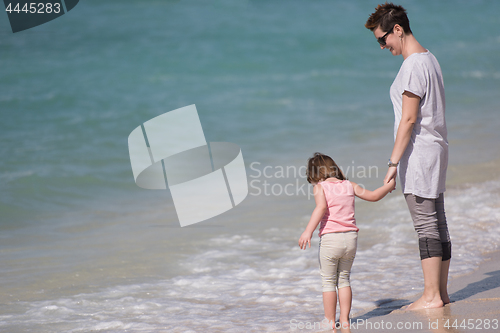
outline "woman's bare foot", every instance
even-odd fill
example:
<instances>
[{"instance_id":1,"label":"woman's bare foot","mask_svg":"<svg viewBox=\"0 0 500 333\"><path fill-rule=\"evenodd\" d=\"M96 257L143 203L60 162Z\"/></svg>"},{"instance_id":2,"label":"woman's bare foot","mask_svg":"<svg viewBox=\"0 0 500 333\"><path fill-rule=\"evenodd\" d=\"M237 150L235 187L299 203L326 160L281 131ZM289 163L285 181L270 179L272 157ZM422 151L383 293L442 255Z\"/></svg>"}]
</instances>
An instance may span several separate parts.
<instances>
[{"instance_id":1,"label":"woman's bare foot","mask_svg":"<svg viewBox=\"0 0 500 333\"><path fill-rule=\"evenodd\" d=\"M402 306L400 309L394 310L397 311L404 311L409 307L413 305L413 303L410 303L410 304Z\"/></svg>"},{"instance_id":2,"label":"woman's bare foot","mask_svg":"<svg viewBox=\"0 0 500 333\"><path fill-rule=\"evenodd\" d=\"M422 295L422 297L413 303L412 303L404 310L406 311L419 310L424 309L439 308L444 306L444 304L441 298L436 298L430 301L427 301Z\"/></svg>"}]
</instances>

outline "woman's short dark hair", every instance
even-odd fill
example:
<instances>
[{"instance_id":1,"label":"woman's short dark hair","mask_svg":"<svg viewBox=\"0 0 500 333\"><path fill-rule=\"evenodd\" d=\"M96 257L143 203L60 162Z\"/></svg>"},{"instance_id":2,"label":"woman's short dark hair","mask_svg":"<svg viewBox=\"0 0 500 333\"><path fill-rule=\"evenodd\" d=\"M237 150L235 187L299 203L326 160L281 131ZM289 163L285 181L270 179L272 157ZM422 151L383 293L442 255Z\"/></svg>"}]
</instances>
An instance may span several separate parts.
<instances>
[{"instance_id":1,"label":"woman's short dark hair","mask_svg":"<svg viewBox=\"0 0 500 333\"><path fill-rule=\"evenodd\" d=\"M401 6L386 2L385 4L379 5L375 8L375 12L371 14L365 25L366 28L373 31L379 27L383 32L387 32L393 28L395 24L400 25L403 29L405 33L413 34L410 28L409 20L406 14L406 10Z\"/></svg>"}]
</instances>

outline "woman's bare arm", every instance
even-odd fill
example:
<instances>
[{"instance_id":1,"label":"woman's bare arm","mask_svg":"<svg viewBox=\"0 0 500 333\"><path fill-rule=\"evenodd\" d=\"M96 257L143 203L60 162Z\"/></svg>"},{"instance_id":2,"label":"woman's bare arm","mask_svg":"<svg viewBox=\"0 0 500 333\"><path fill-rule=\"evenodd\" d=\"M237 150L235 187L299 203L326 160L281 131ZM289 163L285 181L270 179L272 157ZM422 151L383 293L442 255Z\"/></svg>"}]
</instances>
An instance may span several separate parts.
<instances>
[{"instance_id":1,"label":"woman's bare arm","mask_svg":"<svg viewBox=\"0 0 500 333\"><path fill-rule=\"evenodd\" d=\"M409 143L414 125L417 120L420 101L420 97L412 93L405 91L402 98L402 117L398 129L393 149L390 160L394 163L399 163L400 160ZM384 179L384 183L388 183L389 180L395 178L397 173L397 167L390 167Z\"/></svg>"}]
</instances>

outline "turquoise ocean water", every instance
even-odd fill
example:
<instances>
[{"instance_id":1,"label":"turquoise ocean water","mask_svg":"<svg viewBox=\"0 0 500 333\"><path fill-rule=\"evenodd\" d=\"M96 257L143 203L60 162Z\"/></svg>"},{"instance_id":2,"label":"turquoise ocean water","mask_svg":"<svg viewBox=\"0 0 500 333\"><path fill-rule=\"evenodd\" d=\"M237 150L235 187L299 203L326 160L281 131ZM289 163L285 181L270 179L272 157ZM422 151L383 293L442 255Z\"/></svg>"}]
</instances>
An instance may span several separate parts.
<instances>
[{"instance_id":1,"label":"turquoise ocean water","mask_svg":"<svg viewBox=\"0 0 500 333\"><path fill-rule=\"evenodd\" d=\"M314 206L301 167L315 150L330 154L353 180L372 189L382 183L392 146L393 113L388 90L403 60L379 48L373 35L363 24L378 2L361 0L341 2L322 0L110 1L85 0L61 18L32 29L12 34L5 13L0 15L0 330L11 332L163 331L168 332L209 332L290 331L290 321L316 322L323 319L317 256L317 235L310 250L300 251L296 243ZM499 1L400 1L407 9L415 37L439 59L445 80L450 160L446 206L454 250L451 277L473 271L485 252L497 249L500 232L499 113L500 67L500 33L498 29ZM190 227L180 228L169 191L147 191L135 185L128 156L127 137L140 124L163 113L195 103L208 142L226 141L238 144L242 150L250 187L247 199L231 211ZM422 289L416 238L399 188L380 203L356 202L361 241L353 270L353 317L396 295L410 298Z\"/></svg>"}]
</instances>

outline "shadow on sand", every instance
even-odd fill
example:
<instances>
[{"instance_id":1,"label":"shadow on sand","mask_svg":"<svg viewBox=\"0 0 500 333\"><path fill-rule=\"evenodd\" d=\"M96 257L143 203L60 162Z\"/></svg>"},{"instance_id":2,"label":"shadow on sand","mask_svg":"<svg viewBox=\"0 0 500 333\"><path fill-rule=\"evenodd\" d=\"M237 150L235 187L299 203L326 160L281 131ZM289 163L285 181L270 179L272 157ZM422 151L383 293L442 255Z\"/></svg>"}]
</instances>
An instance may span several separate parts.
<instances>
[{"instance_id":1,"label":"shadow on sand","mask_svg":"<svg viewBox=\"0 0 500 333\"><path fill-rule=\"evenodd\" d=\"M360 320L366 320L375 317L383 316L388 314L395 310L399 309L402 307L411 303L409 300L387 298L389 299L381 299L375 302L377 307L368 312L356 317L352 319L353 321Z\"/></svg>"},{"instance_id":2,"label":"shadow on sand","mask_svg":"<svg viewBox=\"0 0 500 333\"><path fill-rule=\"evenodd\" d=\"M451 294L450 297L451 302L461 301L471 297L479 293L490 290L500 287L500 270L490 272L484 274L490 277L487 277L480 281L468 284L467 286L462 289Z\"/></svg>"},{"instance_id":3,"label":"shadow on sand","mask_svg":"<svg viewBox=\"0 0 500 333\"><path fill-rule=\"evenodd\" d=\"M500 270L491 272L486 273L484 274L489 276L479 281L472 283L450 295L451 303L467 299L479 293L500 287ZM409 300L401 299L394 299L390 298L388 299L383 299L376 301L377 307L368 312L354 318L352 318L352 321L361 320L366 320L372 318L386 315L402 307L411 303Z\"/></svg>"}]
</instances>

